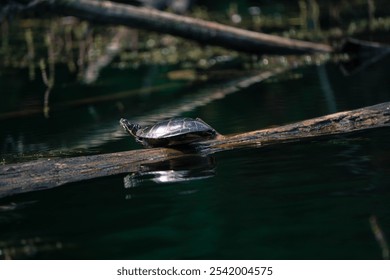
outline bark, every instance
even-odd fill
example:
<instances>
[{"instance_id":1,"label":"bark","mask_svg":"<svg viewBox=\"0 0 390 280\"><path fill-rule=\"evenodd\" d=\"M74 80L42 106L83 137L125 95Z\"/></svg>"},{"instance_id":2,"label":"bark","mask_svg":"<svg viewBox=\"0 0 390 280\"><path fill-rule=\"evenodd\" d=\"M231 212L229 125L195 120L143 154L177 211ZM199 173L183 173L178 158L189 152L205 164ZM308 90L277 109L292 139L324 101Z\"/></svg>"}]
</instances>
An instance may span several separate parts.
<instances>
[{"instance_id":1,"label":"bark","mask_svg":"<svg viewBox=\"0 0 390 280\"><path fill-rule=\"evenodd\" d=\"M180 150L164 148L143 149L117 153L58 159L54 158L23 163L0 166L0 197L8 196L14 194L51 188L74 182L111 175L144 171L146 166L165 162L171 160L180 159L185 161L185 157L191 157L195 155L206 156L220 151L248 147L261 147L295 141L300 141L322 137L343 134L375 128L386 127L390 126L390 102L369 107L337 113L278 127L243 133L235 135L219 136L215 139L198 143L195 150Z\"/></svg>"},{"instance_id":2,"label":"bark","mask_svg":"<svg viewBox=\"0 0 390 280\"><path fill-rule=\"evenodd\" d=\"M314 138L343 134L375 128L390 126L390 101L376 105L350 111L341 112L295 123L274 128L255 131L224 137L208 142L202 142L202 149L213 153L222 150L233 149L241 147L252 147L250 146L260 147L289 142L306 140Z\"/></svg>"}]
</instances>

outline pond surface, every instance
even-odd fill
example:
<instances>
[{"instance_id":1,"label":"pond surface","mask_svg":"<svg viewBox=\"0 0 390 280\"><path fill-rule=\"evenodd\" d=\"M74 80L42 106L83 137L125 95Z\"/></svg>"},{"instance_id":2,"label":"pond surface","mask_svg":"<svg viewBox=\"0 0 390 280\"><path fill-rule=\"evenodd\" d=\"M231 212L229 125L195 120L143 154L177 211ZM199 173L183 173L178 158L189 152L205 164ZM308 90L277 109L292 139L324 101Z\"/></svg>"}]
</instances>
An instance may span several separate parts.
<instances>
[{"instance_id":1,"label":"pond surface","mask_svg":"<svg viewBox=\"0 0 390 280\"><path fill-rule=\"evenodd\" d=\"M64 185L53 189L21 194L0 199L0 258L35 259L382 259L387 246L377 240L374 233L378 229L390 240L390 129L378 129L315 141L271 146L266 148L252 148L222 152L196 162L167 163L161 170L142 174L123 174ZM0 137L0 151L4 162L16 162L51 156L57 157L107 153L143 148L120 129L118 120L124 117L150 123L159 117L181 116L200 117L222 134L239 133L298 121L340 111L372 105L390 100L390 90L388 76L390 62L387 58L354 75L344 76L337 65L331 64L305 67L227 95L223 98L196 103L197 98L226 86L227 82L211 84L192 84L168 81L164 78L170 67L152 66L134 70L105 69L98 83L88 86L74 82L59 70L57 86L52 92L50 118L45 118L40 111L44 89L40 82L29 82L27 71L16 71L0 76L1 96L5 102L1 104ZM113 96L112 100L74 101L76 96L80 100L102 96ZM31 113L24 115L19 113L21 108L31 109ZM149 88L142 93L137 88Z\"/></svg>"}]
</instances>

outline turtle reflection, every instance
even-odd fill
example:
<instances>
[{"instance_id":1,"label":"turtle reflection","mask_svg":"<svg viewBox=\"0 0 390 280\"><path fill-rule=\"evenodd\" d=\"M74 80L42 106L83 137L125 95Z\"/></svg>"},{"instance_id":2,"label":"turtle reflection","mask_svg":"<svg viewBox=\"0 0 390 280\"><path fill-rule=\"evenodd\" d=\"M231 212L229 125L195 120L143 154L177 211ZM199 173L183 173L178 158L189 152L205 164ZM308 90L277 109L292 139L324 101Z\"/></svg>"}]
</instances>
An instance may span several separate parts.
<instances>
[{"instance_id":1,"label":"turtle reflection","mask_svg":"<svg viewBox=\"0 0 390 280\"><path fill-rule=\"evenodd\" d=\"M215 176L215 159L210 156L191 155L177 159L171 160L156 164L151 164L143 167L141 171L130 174L124 177L124 188L131 188L142 185L142 183L150 181L157 183L172 183L197 180L209 178Z\"/></svg>"}]
</instances>

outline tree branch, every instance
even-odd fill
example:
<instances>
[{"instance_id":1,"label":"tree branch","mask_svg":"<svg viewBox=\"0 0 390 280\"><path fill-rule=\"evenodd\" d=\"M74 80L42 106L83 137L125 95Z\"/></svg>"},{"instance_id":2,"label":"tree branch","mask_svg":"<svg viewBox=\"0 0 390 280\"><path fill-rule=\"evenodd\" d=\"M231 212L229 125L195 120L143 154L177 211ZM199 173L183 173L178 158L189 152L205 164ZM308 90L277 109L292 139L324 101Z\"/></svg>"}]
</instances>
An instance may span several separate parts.
<instances>
[{"instance_id":1,"label":"tree branch","mask_svg":"<svg viewBox=\"0 0 390 280\"><path fill-rule=\"evenodd\" d=\"M112 24L117 24L169 34L193 40L206 44L216 45L239 51L261 54L296 54L322 52L328 53L333 51L331 46L323 44L297 40L242 29L217 23L169 13L147 8L143 8L107 1L81 0L46 0L46 4L50 6L54 12L66 15L71 15L83 19Z\"/></svg>"}]
</instances>

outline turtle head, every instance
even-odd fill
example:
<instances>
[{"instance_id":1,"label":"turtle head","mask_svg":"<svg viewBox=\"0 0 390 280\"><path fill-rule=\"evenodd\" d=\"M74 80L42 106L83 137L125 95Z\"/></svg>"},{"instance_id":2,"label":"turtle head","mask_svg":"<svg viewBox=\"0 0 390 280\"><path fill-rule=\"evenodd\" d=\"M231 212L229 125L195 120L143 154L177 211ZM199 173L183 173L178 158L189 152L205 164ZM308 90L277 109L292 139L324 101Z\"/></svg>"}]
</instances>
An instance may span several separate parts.
<instances>
[{"instance_id":1,"label":"turtle head","mask_svg":"<svg viewBox=\"0 0 390 280\"><path fill-rule=\"evenodd\" d=\"M136 132L142 127L138 124L129 122L127 119L122 118L121 120L120 118L120 123L122 127L123 127L126 132L135 137L137 137L136 134Z\"/></svg>"}]
</instances>

